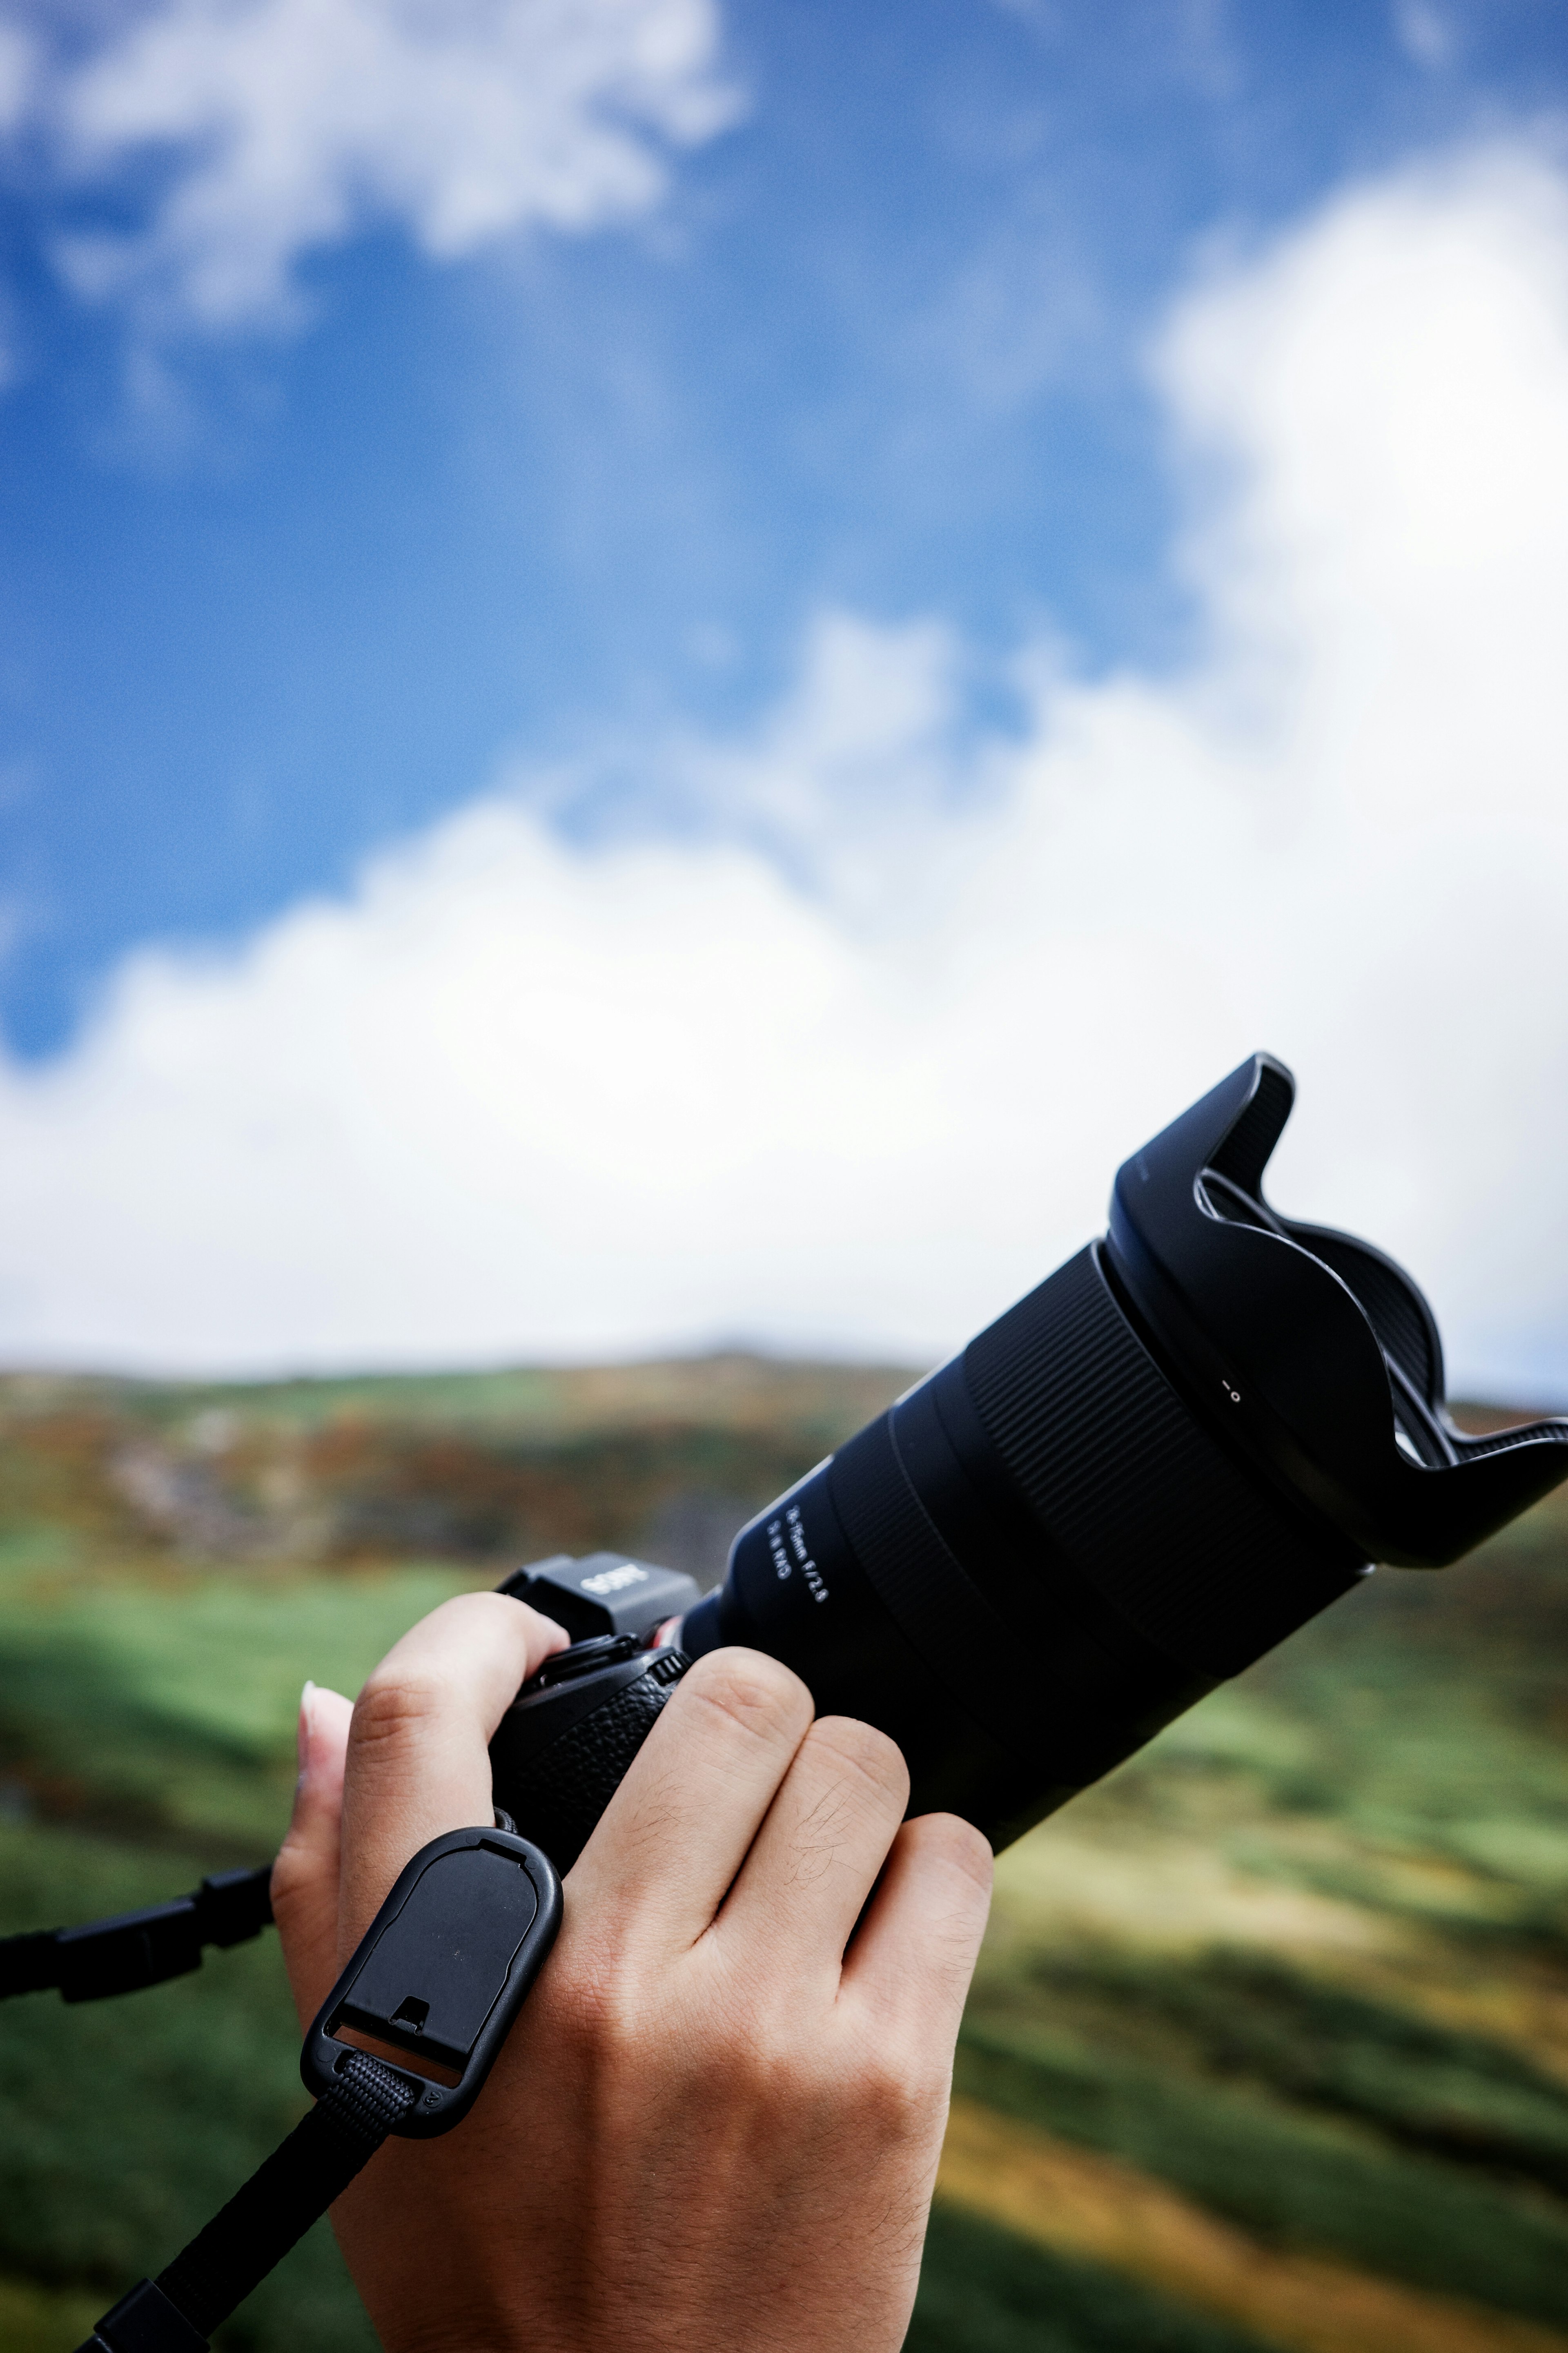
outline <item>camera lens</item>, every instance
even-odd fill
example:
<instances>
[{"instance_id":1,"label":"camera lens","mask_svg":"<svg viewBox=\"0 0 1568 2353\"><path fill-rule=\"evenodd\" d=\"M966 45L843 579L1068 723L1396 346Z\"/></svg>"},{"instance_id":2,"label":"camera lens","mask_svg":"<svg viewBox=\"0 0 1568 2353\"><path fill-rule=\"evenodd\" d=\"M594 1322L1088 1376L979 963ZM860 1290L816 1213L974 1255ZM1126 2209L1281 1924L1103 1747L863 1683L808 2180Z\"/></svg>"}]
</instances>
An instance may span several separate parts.
<instances>
[{"instance_id":1,"label":"camera lens","mask_svg":"<svg viewBox=\"0 0 1568 2353\"><path fill-rule=\"evenodd\" d=\"M743 1642L780 1657L809 1683L818 1710L869 1719L900 1743L911 1771L910 1811L958 1811L1002 1844L1118 1762L1220 1680L1234 1675L1356 1583L1375 1559L1431 1566L1456 1557L1568 1473L1568 1422L1540 1423L1486 1440L1466 1438L1444 1412L1441 1345L1426 1302L1394 1261L1352 1237L1282 1221L1262 1199L1262 1174L1294 1101L1290 1072L1259 1053L1124 1165L1115 1182L1110 1235L1082 1250L741 1531L722 1588L686 1615L680 1642L689 1654Z\"/></svg>"}]
</instances>

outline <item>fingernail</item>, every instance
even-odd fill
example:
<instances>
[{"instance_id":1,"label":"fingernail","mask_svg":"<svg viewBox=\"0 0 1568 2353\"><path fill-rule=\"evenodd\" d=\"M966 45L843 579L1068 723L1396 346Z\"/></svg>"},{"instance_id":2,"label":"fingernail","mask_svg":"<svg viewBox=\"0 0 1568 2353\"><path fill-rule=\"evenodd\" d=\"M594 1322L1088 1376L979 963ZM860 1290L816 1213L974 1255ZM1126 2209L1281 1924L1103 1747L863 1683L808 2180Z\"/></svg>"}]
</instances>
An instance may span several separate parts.
<instances>
[{"instance_id":1,"label":"fingernail","mask_svg":"<svg viewBox=\"0 0 1568 2353\"><path fill-rule=\"evenodd\" d=\"M312 1680L307 1678L301 1692L297 1729L297 1756L301 1780L308 1767L313 1723L313 1703L317 1688Z\"/></svg>"}]
</instances>

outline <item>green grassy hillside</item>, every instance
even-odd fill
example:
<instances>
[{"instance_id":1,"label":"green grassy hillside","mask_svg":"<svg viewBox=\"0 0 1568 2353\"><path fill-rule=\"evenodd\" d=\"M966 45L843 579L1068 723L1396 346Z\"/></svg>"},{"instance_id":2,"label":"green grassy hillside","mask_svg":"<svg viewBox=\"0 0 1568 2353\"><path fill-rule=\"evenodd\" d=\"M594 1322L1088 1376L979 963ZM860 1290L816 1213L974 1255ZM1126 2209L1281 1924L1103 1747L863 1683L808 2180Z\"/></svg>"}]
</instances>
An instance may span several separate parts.
<instances>
[{"instance_id":1,"label":"green grassy hillside","mask_svg":"<svg viewBox=\"0 0 1568 2353\"><path fill-rule=\"evenodd\" d=\"M1521 2353L1568 2340L1568 1506L1555 1502L1442 1577L1384 1573L1002 1859L995 1912L958 2061L966 2116L994 2119L945 2171L910 2347L921 2353L1245 2353L1266 2346ZM305 1675L351 1690L395 1635L437 1599L533 1553L608 1543L713 1571L738 1520L896 1392L906 1374L727 1359L669 1367L217 1389L12 1379L0 1388L0 1929L85 1917L178 1892L205 1870L268 1854L288 1810L294 1706ZM0 2349L68 2353L102 2303L167 2256L300 2111L296 2033L269 1937L153 1992L74 2011L42 1995L0 2008ZM225 2345L294 2353L373 2341L325 2232L317 2232L224 2331Z\"/></svg>"}]
</instances>

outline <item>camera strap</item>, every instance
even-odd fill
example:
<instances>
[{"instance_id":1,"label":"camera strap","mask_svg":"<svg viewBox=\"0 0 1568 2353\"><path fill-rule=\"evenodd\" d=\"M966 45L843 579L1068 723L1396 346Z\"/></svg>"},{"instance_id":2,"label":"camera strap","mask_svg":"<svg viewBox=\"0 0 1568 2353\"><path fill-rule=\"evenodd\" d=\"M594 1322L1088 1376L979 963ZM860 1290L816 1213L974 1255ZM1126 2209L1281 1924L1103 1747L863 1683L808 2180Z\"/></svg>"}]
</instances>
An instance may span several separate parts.
<instances>
[{"instance_id":1,"label":"camera strap","mask_svg":"<svg viewBox=\"0 0 1568 2353\"><path fill-rule=\"evenodd\" d=\"M342 2192L420 2097L421 2084L364 2051L353 2050L310 2112L235 2195L155 2279L143 2279L101 2317L79 2353L207 2353L210 2336Z\"/></svg>"},{"instance_id":2,"label":"camera strap","mask_svg":"<svg viewBox=\"0 0 1568 2353\"><path fill-rule=\"evenodd\" d=\"M563 1910L559 1877L544 1853L517 1835L507 1826L451 1832L423 1848L402 1873L310 2027L301 2052L301 2073L316 2105L219 2212L155 2279L144 2279L101 2317L79 2353L208 2353L208 2337L346 2188L389 2137L433 2137L451 2129L470 2109L556 1936Z\"/></svg>"},{"instance_id":3,"label":"camera strap","mask_svg":"<svg viewBox=\"0 0 1568 2353\"><path fill-rule=\"evenodd\" d=\"M34 1931L0 1938L0 1999L57 1988L68 2004L139 1990L199 1968L205 1946L228 1947L253 1937L271 1922L270 1864L255 1870L235 1870L205 1877L196 1891L161 1905L72 1927Z\"/></svg>"}]
</instances>

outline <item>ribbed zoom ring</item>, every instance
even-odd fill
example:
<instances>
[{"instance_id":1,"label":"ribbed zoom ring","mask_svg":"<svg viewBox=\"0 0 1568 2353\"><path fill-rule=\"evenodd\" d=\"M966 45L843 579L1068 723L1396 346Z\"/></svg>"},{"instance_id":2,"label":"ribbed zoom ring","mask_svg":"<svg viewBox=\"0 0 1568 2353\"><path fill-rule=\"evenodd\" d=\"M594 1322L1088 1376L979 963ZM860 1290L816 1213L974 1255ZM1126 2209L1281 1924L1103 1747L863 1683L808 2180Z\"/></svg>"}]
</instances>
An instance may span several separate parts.
<instances>
[{"instance_id":1,"label":"ribbed zoom ring","mask_svg":"<svg viewBox=\"0 0 1568 2353\"><path fill-rule=\"evenodd\" d=\"M965 1572L921 1504L899 1455L892 1411L881 1415L838 1451L829 1465L828 1481L835 1511L868 1583L930 1672L1005 1748L1027 1760L1040 1697L1037 1669L1011 1628Z\"/></svg>"},{"instance_id":2,"label":"ribbed zoom ring","mask_svg":"<svg viewBox=\"0 0 1568 2353\"><path fill-rule=\"evenodd\" d=\"M969 1345L963 1362L974 1403L998 1453L1048 1533L1094 1588L1167 1655L1208 1677L1233 1676L1347 1589L1365 1566L1341 1540L1313 1534L1213 1441L1135 1335L1110 1292L1093 1245L1071 1260Z\"/></svg>"}]
</instances>

